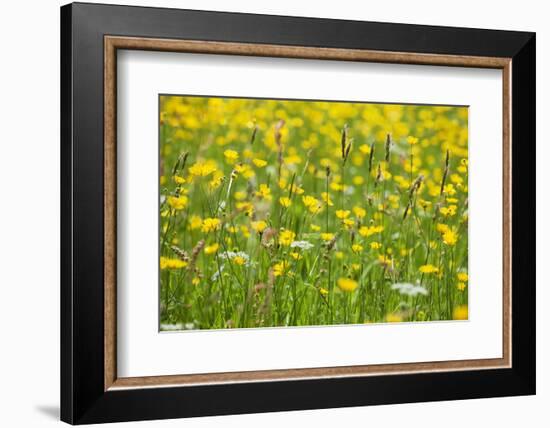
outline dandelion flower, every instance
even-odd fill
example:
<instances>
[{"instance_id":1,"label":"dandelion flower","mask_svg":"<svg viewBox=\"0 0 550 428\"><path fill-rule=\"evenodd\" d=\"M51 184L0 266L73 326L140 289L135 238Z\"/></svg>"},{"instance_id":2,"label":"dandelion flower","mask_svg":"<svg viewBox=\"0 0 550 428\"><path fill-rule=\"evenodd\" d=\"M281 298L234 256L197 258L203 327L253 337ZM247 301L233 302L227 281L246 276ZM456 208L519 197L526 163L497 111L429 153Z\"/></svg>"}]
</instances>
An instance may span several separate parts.
<instances>
[{"instance_id":1,"label":"dandelion flower","mask_svg":"<svg viewBox=\"0 0 550 428\"><path fill-rule=\"evenodd\" d=\"M466 289L466 284L463 282L458 282L456 287L457 287L458 290L462 292L463 291Z\"/></svg>"},{"instance_id":2,"label":"dandelion flower","mask_svg":"<svg viewBox=\"0 0 550 428\"><path fill-rule=\"evenodd\" d=\"M322 240L326 241L330 241L334 238L334 234L332 233L321 233L320 235Z\"/></svg>"},{"instance_id":3,"label":"dandelion flower","mask_svg":"<svg viewBox=\"0 0 550 428\"><path fill-rule=\"evenodd\" d=\"M358 206L354 206L352 210L357 218L360 219L364 218L366 215L366 210L363 208Z\"/></svg>"},{"instance_id":4,"label":"dandelion flower","mask_svg":"<svg viewBox=\"0 0 550 428\"><path fill-rule=\"evenodd\" d=\"M181 196L168 196L167 201L170 206L171 207L176 210L181 210L185 208L187 206L188 202L188 197L184 195L179 195Z\"/></svg>"},{"instance_id":5,"label":"dandelion flower","mask_svg":"<svg viewBox=\"0 0 550 428\"><path fill-rule=\"evenodd\" d=\"M386 317L386 322L393 323L400 322L404 321L403 320L402 316L395 314L391 313L393 314L387 314Z\"/></svg>"},{"instance_id":6,"label":"dandelion flower","mask_svg":"<svg viewBox=\"0 0 550 428\"><path fill-rule=\"evenodd\" d=\"M219 248L219 244L218 243L214 243L214 244L206 246L204 249L204 253L207 255L211 255L216 253L217 252Z\"/></svg>"},{"instance_id":7,"label":"dandelion flower","mask_svg":"<svg viewBox=\"0 0 550 428\"><path fill-rule=\"evenodd\" d=\"M355 253L359 253L363 251L363 246L359 244L353 244L352 247L352 251Z\"/></svg>"},{"instance_id":8,"label":"dandelion flower","mask_svg":"<svg viewBox=\"0 0 550 428\"><path fill-rule=\"evenodd\" d=\"M329 194L326 192L322 192L321 197L322 201L329 206L333 206L334 205L331 199Z\"/></svg>"},{"instance_id":9,"label":"dandelion flower","mask_svg":"<svg viewBox=\"0 0 550 428\"><path fill-rule=\"evenodd\" d=\"M344 219L348 217L350 215L350 211L348 210L336 210L336 217L340 219Z\"/></svg>"},{"instance_id":10,"label":"dandelion flower","mask_svg":"<svg viewBox=\"0 0 550 428\"><path fill-rule=\"evenodd\" d=\"M188 264L187 262L182 260L178 259L169 258L161 256L160 259L160 268L161 270L168 269L178 269L185 268Z\"/></svg>"},{"instance_id":11,"label":"dandelion flower","mask_svg":"<svg viewBox=\"0 0 550 428\"><path fill-rule=\"evenodd\" d=\"M435 266L431 264L427 264L419 267L419 271L422 273L426 274L437 273L439 272L439 269Z\"/></svg>"},{"instance_id":12,"label":"dandelion flower","mask_svg":"<svg viewBox=\"0 0 550 428\"><path fill-rule=\"evenodd\" d=\"M456 307L455 307L453 311L453 319L456 320L468 320L468 306L466 305L460 305Z\"/></svg>"},{"instance_id":13,"label":"dandelion flower","mask_svg":"<svg viewBox=\"0 0 550 428\"><path fill-rule=\"evenodd\" d=\"M408 138L407 136L407 143L412 146L412 145L416 145L418 142L418 138L413 136L409 136Z\"/></svg>"},{"instance_id":14,"label":"dandelion flower","mask_svg":"<svg viewBox=\"0 0 550 428\"><path fill-rule=\"evenodd\" d=\"M449 226L445 225L447 224L438 223L436 226L436 230L440 233L442 233L442 234L450 230Z\"/></svg>"},{"instance_id":15,"label":"dandelion flower","mask_svg":"<svg viewBox=\"0 0 550 428\"><path fill-rule=\"evenodd\" d=\"M368 226L363 226L358 230L359 234L363 237L368 237L372 235L377 233L381 233L384 229L384 227L380 225L381 226L375 226L374 225L367 227Z\"/></svg>"},{"instance_id":16,"label":"dandelion flower","mask_svg":"<svg viewBox=\"0 0 550 428\"><path fill-rule=\"evenodd\" d=\"M457 206L455 205L450 205L447 207L441 207L440 210L439 210L442 215L446 217L451 217L455 215L456 215L457 210Z\"/></svg>"},{"instance_id":17,"label":"dandelion flower","mask_svg":"<svg viewBox=\"0 0 550 428\"><path fill-rule=\"evenodd\" d=\"M468 280L468 274L465 272L459 272L457 275L457 279L461 282L467 282Z\"/></svg>"},{"instance_id":18,"label":"dandelion flower","mask_svg":"<svg viewBox=\"0 0 550 428\"><path fill-rule=\"evenodd\" d=\"M258 220L260 221L255 221L251 222L251 225L252 229L258 233L262 233L267 227L267 222L266 222L262 220Z\"/></svg>"},{"instance_id":19,"label":"dandelion flower","mask_svg":"<svg viewBox=\"0 0 550 428\"><path fill-rule=\"evenodd\" d=\"M279 200L280 205L286 208L288 208L291 204L292 202L290 198L286 197L280 197Z\"/></svg>"},{"instance_id":20,"label":"dandelion flower","mask_svg":"<svg viewBox=\"0 0 550 428\"><path fill-rule=\"evenodd\" d=\"M189 172L192 176L201 177L205 177L211 174L217 170L216 163L213 161L199 161L194 164L189 168Z\"/></svg>"},{"instance_id":21,"label":"dandelion flower","mask_svg":"<svg viewBox=\"0 0 550 428\"><path fill-rule=\"evenodd\" d=\"M369 145L367 144L361 144L363 145L359 146L359 151L366 155L370 154L371 150Z\"/></svg>"},{"instance_id":22,"label":"dandelion flower","mask_svg":"<svg viewBox=\"0 0 550 428\"><path fill-rule=\"evenodd\" d=\"M257 196L260 198L268 200L271 200L272 196L271 195L271 191L269 187L265 184L261 183L258 190L256 193L256 197Z\"/></svg>"},{"instance_id":23,"label":"dandelion flower","mask_svg":"<svg viewBox=\"0 0 550 428\"><path fill-rule=\"evenodd\" d=\"M186 183L186 179L180 176L174 175L173 177L173 181L177 184L179 185L184 184Z\"/></svg>"},{"instance_id":24,"label":"dandelion flower","mask_svg":"<svg viewBox=\"0 0 550 428\"><path fill-rule=\"evenodd\" d=\"M259 159L256 158L251 161L255 164L253 165L255 165L259 168L265 167L267 165L267 161L260 159Z\"/></svg>"},{"instance_id":25,"label":"dandelion flower","mask_svg":"<svg viewBox=\"0 0 550 428\"><path fill-rule=\"evenodd\" d=\"M206 233L208 233L216 230L219 229L221 223L219 219L215 218L207 218L203 220L203 221L201 230Z\"/></svg>"},{"instance_id":26,"label":"dandelion flower","mask_svg":"<svg viewBox=\"0 0 550 428\"><path fill-rule=\"evenodd\" d=\"M358 282L350 278L340 278L337 280L337 284L340 289L347 292L353 292L358 286Z\"/></svg>"},{"instance_id":27,"label":"dandelion flower","mask_svg":"<svg viewBox=\"0 0 550 428\"><path fill-rule=\"evenodd\" d=\"M239 154L238 152L233 150L228 149L224 151L224 156L227 162L231 164L234 164L237 160L239 156Z\"/></svg>"},{"instance_id":28,"label":"dandelion flower","mask_svg":"<svg viewBox=\"0 0 550 428\"><path fill-rule=\"evenodd\" d=\"M374 250L377 250L381 248L382 246L382 244L378 242L375 241L370 243L370 248Z\"/></svg>"},{"instance_id":29,"label":"dandelion flower","mask_svg":"<svg viewBox=\"0 0 550 428\"><path fill-rule=\"evenodd\" d=\"M247 259L244 257L240 255L237 255L230 260L235 264L239 266L242 266L246 264L247 263Z\"/></svg>"},{"instance_id":30,"label":"dandelion flower","mask_svg":"<svg viewBox=\"0 0 550 428\"><path fill-rule=\"evenodd\" d=\"M189 229L192 230L200 229L202 226L202 221L201 217L196 215L192 215L189 220Z\"/></svg>"},{"instance_id":31,"label":"dandelion flower","mask_svg":"<svg viewBox=\"0 0 550 428\"><path fill-rule=\"evenodd\" d=\"M283 261L273 265L272 270L273 270L273 274L275 277L280 276L281 276L286 273L286 272L289 268L290 267L288 262L284 261Z\"/></svg>"},{"instance_id":32,"label":"dandelion flower","mask_svg":"<svg viewBox=\"0 0 550 428\"><path fill-rule=\"evenodd\" d=\"M294 232L290 230L284 229L283 229L280 234L279 239L279 243L282 245L286 246L290 246L294 240L295 236L296 236Z\"/></svg>"},{"instance_id":33,"label":"dandelion flower","mask_svg":"<svg viewBox=\"0 0 550 428\"><path fill-rule=\"evenodd\" d=\"M311 196L307 195L303 196L302 197L302 201L304 205L308 208L310 208L316 205L318 205L319 201L315 198Z\"/></svg>"},{"instance_id":34,"label":"dandelion flower","mask_svg":"<svg viewBox=\"0 0 550 428\"><path fill-rule=\"evenodd\" d=\"M248 194L244 191L236 191L235 193L234 191L234 196L235 200L240 201L246 199L247 195Z\"/></svg>"},{"instance_id":35,"label":"dandelion flower","mask_svg":"<svg viewBox=\"0 0 550 428\"><path fill-rule=\"evenodd\" d=\"M457 234L453 231L449 230L444 233L442 237L443 241L443 243L450 246L454 246L457 242L458 238Z\"/></svg>"}]
</instances>

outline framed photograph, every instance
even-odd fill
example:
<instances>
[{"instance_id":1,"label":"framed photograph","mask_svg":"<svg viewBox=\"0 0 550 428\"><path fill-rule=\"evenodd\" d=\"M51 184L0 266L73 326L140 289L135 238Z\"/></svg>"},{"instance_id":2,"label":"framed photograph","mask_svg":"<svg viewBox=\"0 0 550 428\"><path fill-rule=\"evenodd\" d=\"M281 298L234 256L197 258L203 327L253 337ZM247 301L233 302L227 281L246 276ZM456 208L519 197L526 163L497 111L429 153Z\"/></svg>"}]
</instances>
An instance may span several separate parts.
<instances>
[{"instance_id":1,"label":"framed photograph","mask_svg":"<svg viewBox=\"0 0 550 428\"><path fill-rule=\"evenodd\" d=\"M61 193L62 197L61 368L61 420L75 424L535 394L535 33L75 3L61 7Z\"/></svg>"}]
</instances>

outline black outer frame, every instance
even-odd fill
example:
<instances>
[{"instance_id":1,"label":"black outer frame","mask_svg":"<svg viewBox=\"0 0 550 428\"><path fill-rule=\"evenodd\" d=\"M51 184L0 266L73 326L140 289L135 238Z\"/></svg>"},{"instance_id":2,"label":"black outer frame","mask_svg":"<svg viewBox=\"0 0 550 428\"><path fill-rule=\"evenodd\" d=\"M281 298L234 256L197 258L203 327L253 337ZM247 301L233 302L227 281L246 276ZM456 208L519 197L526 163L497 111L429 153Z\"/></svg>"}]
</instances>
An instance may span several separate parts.
<instances>
[{"instance_id":1,"label":"black outer frame","mask_svg":"<svg viewBox=\"0 0 550 428\"><path fill-rule=\"evenodd\" d=\"M535 33L335 20L75 3L61 7L61 420L76 424L339 407L535 394L535 58ZM503 369L267 382L104 391L103 192L103 35L111 35L361 49L421 53L505 57L512 59L512 285L512 369Z\"/></svg>"}]
</instances>

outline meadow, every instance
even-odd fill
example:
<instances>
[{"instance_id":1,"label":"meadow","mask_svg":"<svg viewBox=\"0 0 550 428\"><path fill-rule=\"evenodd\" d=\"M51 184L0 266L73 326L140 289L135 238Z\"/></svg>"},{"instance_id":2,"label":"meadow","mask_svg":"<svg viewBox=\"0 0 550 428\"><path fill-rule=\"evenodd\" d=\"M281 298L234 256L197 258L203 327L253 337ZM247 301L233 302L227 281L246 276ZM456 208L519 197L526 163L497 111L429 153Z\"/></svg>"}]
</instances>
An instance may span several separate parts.
<instances>
[{"instance_id":1,"label":"meadow","mask_svg":"<svg viewBox=\"0 0 550 428\"><path fill-rule=\"evenodd\" d=\"M468 107L173 96L159 96L160 177L160 330L247 328L451 320L468 320Z\"/></svg>"}]
</instances>

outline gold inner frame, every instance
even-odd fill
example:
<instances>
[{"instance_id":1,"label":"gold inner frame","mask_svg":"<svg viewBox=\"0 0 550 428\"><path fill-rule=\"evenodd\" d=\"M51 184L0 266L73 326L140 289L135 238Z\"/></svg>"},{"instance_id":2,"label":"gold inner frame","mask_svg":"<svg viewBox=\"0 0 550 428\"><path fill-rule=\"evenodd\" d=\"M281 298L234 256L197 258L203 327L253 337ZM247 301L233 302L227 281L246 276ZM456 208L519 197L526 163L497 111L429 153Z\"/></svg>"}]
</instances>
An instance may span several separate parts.
<instances>
[{"instance_id":1,"label":"gold inner frame","mask_svg":"<svg viewBox=\"0 0 550 428\"><path fill-rule=\"evenodd\" d=\"M271 381L323 378L356 377L374 375L504 368L511 367L511 182L512 175L511 154L511 58L506 58L391 52L361 50L222 42L105 36L104 41L104 387L105 391L113 389L172 386L188 386L200 384ZM393 364L370 365L216 373L120 378L117 376L116 341L117 328L116 319L116 176L116 123L117 49L272 57L408 64L469 67L501 69L503 84L503 287L503 349L502 358Z\"/></svg>"}]
</instances>

